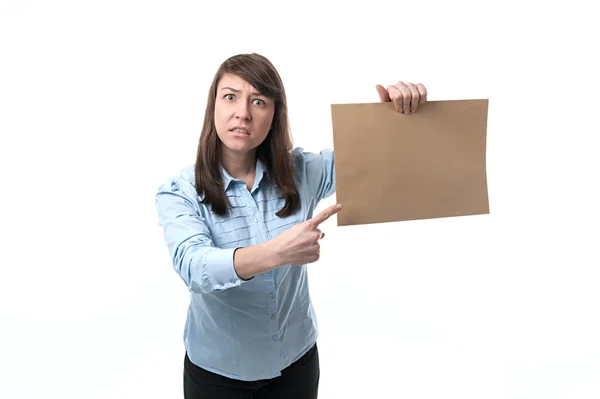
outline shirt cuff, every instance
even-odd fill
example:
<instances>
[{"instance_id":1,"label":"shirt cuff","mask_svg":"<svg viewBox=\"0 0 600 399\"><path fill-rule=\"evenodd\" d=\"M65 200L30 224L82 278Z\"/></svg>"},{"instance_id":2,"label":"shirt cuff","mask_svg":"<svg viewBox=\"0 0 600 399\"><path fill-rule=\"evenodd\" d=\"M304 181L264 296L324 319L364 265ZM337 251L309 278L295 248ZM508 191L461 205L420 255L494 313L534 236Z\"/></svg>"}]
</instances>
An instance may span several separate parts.
<instances>
[{"instance_id":1,"label":"shirt cuff","mask_svg":"<svg viewBox=\"0 0 600 399\"><path fill-rule=\"evenodd\" d=\"M237 248L233 248L229 249L217 249L209 252L206 256L206 261L205 270L207 274L206 276L211 289L211 290L218 291L238 286L244 281L237 274L235 270L233 261L234 253Z\"/></svg>"}]
</instances>

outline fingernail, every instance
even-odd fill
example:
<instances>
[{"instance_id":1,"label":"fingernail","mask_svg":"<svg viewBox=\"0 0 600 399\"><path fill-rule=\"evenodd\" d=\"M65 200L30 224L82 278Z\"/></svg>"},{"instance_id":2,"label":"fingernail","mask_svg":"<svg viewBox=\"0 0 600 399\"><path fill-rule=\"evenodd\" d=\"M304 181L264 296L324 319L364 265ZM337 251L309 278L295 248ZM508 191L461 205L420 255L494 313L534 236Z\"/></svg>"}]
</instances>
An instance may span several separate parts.
<instances>
[{"instance_id":1,"label":"fingernail","mask_svg":"<svg viewBox=\"0 0 600 399\"><path fill-rule=\"evenodd\" d=\"M342 207L341 203L340 205L339 203L337 206L337 209L341 209Z\"/></svg>"}]
</instances>

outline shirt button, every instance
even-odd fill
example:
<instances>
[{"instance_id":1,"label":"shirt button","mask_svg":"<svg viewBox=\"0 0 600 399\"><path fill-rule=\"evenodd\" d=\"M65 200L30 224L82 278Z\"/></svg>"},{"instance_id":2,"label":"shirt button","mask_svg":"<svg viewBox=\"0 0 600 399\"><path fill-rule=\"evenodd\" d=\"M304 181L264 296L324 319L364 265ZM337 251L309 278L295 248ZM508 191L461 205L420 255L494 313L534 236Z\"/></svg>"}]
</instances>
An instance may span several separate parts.
<instances>
[{"instance_id":1,"label":"shirt button","mask_svg":"<svg viewBox=\"0 0 600 399\"><path fill-rule=\"evenodd\" d=\"M278 336L277 335L273 335L272 338L275 342L278 338Z\"/></svg>"},{"instance_id":2,"label":"shirt button","mask_svg":"<svg viewBox=\"0 0 600 399\"><path fill-rule=\"evenodd\" d=\"M276 317L276 315L274 314L273 315L272 313L271 318L273 321Z\"/></svg>"},{"instance_id":3,"label":"shirt button","mask_svg":"<svg viewBox=\"0 0 600 399\"><path fill-rule=\"evenodd\" d=\"M274 293L270 293L269 296L270 298L274 298L275 296L275 294Z\"/></svg>"},{"instance_id":4,"label":"shirt button","mask_svg":"<svg viewBox=\"0 0 600 399\"><path fill-rule=\"evenodd\" d=\"M257 217L255 217L254 221L257 222L259 221L259 218Z\"/></svg>"}]
</instances>

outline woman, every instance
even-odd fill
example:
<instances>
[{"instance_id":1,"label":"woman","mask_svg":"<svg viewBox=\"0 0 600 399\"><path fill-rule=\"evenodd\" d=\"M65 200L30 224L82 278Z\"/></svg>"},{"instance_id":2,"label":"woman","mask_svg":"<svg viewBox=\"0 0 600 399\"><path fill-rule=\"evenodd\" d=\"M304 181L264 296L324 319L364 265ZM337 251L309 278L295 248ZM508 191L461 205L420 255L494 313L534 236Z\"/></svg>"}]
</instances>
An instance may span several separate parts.
<instances>
[{"instance_id":1,"label":"woman","mask_svg":"<svg viewBox=\"0 0 600 399\"><path fill-rule=\"evenodd\" d=\"M287 398L316 398L320 376L317 344L317 322L309 294L306 264L319 260L319 242L324 236L320 224L339 211L341 206L335 205L312 217L320 200L335 192L334 155L332 151L310 153L293 147L288 125L286 94L278 72L265 57L255 54L244 54L229 58L219 67L211 85L195 164L183 169L179 175L165 181L156 195L157 210L174 267L192 293L185 326L184 393L186 398ZM423 85L399 84L387 88L377 85L380 101L392 101L399 112L412 113L427 99Z\"/></svg>"}]
</instances>

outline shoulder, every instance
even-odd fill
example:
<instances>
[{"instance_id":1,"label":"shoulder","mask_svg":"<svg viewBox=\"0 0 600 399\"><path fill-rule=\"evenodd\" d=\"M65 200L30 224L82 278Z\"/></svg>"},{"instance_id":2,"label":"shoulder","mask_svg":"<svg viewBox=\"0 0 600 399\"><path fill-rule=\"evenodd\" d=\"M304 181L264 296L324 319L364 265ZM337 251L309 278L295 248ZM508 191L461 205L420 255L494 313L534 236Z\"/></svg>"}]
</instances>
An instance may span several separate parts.
<instances>
[{"instance_id":1,"label":"shoulder","mask_svg":"<svg viewBox=\"0 0 600 399\"><path fill-rule=\"evenodd\" d=\"M158 192L177 192L188 197L192 198L197 196L195 180L195 164L189 164L175 171L166 177L164 177L159 183Z\"/></svg>"},{"instance_id":2,"label":"shoulder","mask_svg":"<svg viewBox=\"0 0 600 399\"><path fill-rule=\"evenodd\" d=\"M307 151L302 147L296 147L293 151L293 155L296 165L301 172L311 175L316 172L321 173L322 169L325 164L333 163L334 158L334 154L333 150L327 149L320 150L319 152L313 152Z\"/></svg>"}]
</instances>

